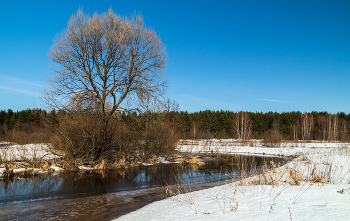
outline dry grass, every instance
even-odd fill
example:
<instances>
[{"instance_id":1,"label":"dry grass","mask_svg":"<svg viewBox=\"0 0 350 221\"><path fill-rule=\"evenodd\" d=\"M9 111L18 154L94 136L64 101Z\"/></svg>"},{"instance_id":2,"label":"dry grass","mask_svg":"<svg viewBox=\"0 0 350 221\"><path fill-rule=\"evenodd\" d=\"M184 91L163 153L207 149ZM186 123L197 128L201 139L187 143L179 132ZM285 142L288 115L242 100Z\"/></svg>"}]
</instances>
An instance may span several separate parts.
<instances>
[{"instance_id":1,"label":"dry grass","mask_svg":"<svg viewBox=\"0 0 350 221\"><path fill-rule=\"evenodd\" d=\"M5 164L5 168L6 166L8 169L12 169L27 168L28 166L29 165L21 162L18 163L14 162L5 163L7 162L3 163Z\"/></svg>"},{"instance_id":2,"label":"dry grass","mask_svg":"<svg viewBox=\"0 0 350 221\"><path fill-rule=\"evenodd\" d=\"M194 155L188 155L186 156L178 162L183 165L189 165L187 164L192 165L201 166L205 164L204 162L200 160L198 156Z\"/></svg>"},{"instance_id":3,"label":"dry grass","mask_svg":"<svg viewBox=\"0 0 350 221\"><path fill-rule=\"evenodd\" d=\"M14 173L13 170L6 168L5 169L2 174L2 179L5 180L10 179L14 177Z\"/></svg>"},{"instance_id":4,"label":"dry grass","mask_svg":"<svg viewBox=\"0 0 350 221\"><path fill-rule=\"evenodd\" d=\"M303 180L304 182L304 178L302 173L293 168L290 168L289 171L289 176L292 181L292 183L298 186L300 185Z\"/></svg>"},{"instance_id":5,"label":"dry grass","mask_svg":"<svg viewBox=\"0 0 350 221\"><path fill-rule=\"evenodd\" d=\"M1 211L0 212L0 219L1 221L5 221L11 219L11 217L14 211L14 209L9 206L5 208Z\"/></svg>"},{"instance_id":6,"label":"dry grass","mask_svg":"<svg viewBox=\"0 0 350 221\"><path fill-rule=\"evenodd\" d=\"M296 143L294 144L301 143L347 143L350 141L336 140L329 141L327 140L283 140L280 142L285 143Z\"/></svg>"},{"instance_id":7,"label":"dry grass","mask_svg":"<svg viewBox=\"0 0 350 221\"><path fill-rule=\"evenodd\" d=\"M32 177L38 175L37 171L36 170L31 168L32 169L27 169L21 170L17 172L15 172L15 176L16 175L23 177Z\"/></svg>"},{"instance_id":8,"label":"dry grass","mask_svg":"<svg viewBox=\"0 0 350 221\"><path fill-rule=\"evenodd\" d=\"M256 140L252 139L248 140L226 139L217 140L213 139L204 139L200 140L179 140L177 143L177 145L196 146L207 146L211 147L226 146L257 146L257 145L259 142L259 140Z\"/></svg>"},{"instance_id":9,"label":"dry grass","mask_svg":"<svg viewBox=\"0 0 350 221\"><path fill-rule=\"evenodd\" d=\"M7 144L1 148L0 157L1 155L1 161L2 165L6 168L2 175L2 179L10 179L16 176L27 177L32 177L36 175L38 170L49 171L54 171L50 167L51 163L49 162L54 160L52 159L44 159L45 155L41 154L45 151L46 145L26 146L10 144Z\"/></svg>"},{"instance_id":10,"label":"dry grass","mask_svg":"<svg viewBox=\"0 0 350 221\"><path fill-rule=\"evenodd\" d=\"M32 168L28 169L17 170L15 171L6 167L2 174L2 178L3 180L7 180L11 179L15 176L26 177L33 177L39 174L37 172L36 170Z\"/></svg>"},{"instance_id":11,"label":"dry grass","mask_svg":"<svg viewBox=\"0 0 350 221\"><path fill-rule=\"evenodd\" d=\"M328 184L333 184L346 182L350 184L350 180L347 181L343 178L348 175L350 171L344 171L341 166L332 165L335 156L344 158L350 166L350 148L346 145L343 146L338 148L319 149L315 148L297 157L291 162L283 166L279 166L270 161L270 166L266 165L259 170L257 170L248 176L244 171L240 176L231 177L226 180L226 185L220 187L220 191L215 191L215 193L209 194L202 190L194 193L190 192L191 188L189 184L178 184L176 191L167 189L167 194L172 197L171 199L182 205L186 205L191 208L197 213L199 207L202 213L211 214L207 208L202 208L197 201L197 196L212 200L214 204L218 204L224 214L226 209L231 212L239 211L239 195L261 195L261 201L264 197L268 196L271 203L270 212L273 208L275 199L284 191L294 186L298 186L299 190L292 203L296 203L303 194L312 186L318 186ZM262 201L259 208L262 210Z\"/></svg>"},{"instance_id":12,"label":"dry grass","mask_svg":"<svg viewBox=\"0 0 350 221\"><path fill-rule=\"evenodd\" d=\"M194 210L195 214L200 213L209 215L210 213L204 208L195 202L196 193L192 191L191 184L188 184L184 183L180 180L178 180L178 184L174 187L167 186L166 190L166 194L171 197L172 200L183 206L187 206Z\"/></svg>"},{"instance_id":13,"label":"dry grass","mask_svg":"<svg viewBox=\"0 0 350 221\"><path fill-rule=\"evenodd\" d=\"M124 169L134 167L138 166L137 165L137 164L133 162L127 161L125 157L120 158L122 159L117 160L113 163L107 163L109 162L105 160L101 160L101 162L95 165L94 168L94 169L98 170L115 169Z\"/></svg>"}]
</instances>

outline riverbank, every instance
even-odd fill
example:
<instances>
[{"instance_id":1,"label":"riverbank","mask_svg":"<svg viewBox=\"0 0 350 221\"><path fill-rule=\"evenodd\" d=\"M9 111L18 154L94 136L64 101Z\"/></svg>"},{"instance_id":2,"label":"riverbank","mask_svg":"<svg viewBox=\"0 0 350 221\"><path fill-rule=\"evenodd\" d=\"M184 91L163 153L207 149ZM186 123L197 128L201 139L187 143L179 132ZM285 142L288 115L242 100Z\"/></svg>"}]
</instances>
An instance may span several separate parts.
<instances>
[{"instance_id":1,"label":"riverbank","mask_svg":"<svg viewBox=\"0 0 350 221\"><path fill-rule=\"evenodd\" d=\"M56 173L74 171L80 171L82 172L87 171L111 169L123 169L127 168L151 166L161 164L182 163L180 158L169 161L163 157L155 157L144 162L127 162L124 158L112 165L110 165L103 161L97 162L93 162L96 164L89 165L85 165L78 161L72 162L67 162L61 159L64 157L64 152L60 151L55 151L50 148L50 144L29 144L21 145L3 142L0 142L0 163L0 178L6 178L6 176L22 176L28 177L40 174L50 173L51 172Z\"/></svg>"},{"instance_id":2,"label":"riverbank","mask_svg":"<svg viewBox=\"0 0 350 221\"><path fill-rule=\"evenodd\" d=\"M350 148L348 143L327 143L321 142L307 143L303 142L297 143L282 143L280 147L270 148L261 146L259 141L245 145L234 145L238 143L233 140L215 140L208 145L208 141L199 141L199 143L189 142L178 145L177 149L184 152L205 153L221 153L259 155L266 155L295 157L295 159L282 167L274 166L254 176L235 181L227 180L226 184L195 192L168 192L169 198L148 205L136 211L121 217L117 220L138 220L141 216L143 220L277 220L350 220Z\"/></svg>"}]
</instances>

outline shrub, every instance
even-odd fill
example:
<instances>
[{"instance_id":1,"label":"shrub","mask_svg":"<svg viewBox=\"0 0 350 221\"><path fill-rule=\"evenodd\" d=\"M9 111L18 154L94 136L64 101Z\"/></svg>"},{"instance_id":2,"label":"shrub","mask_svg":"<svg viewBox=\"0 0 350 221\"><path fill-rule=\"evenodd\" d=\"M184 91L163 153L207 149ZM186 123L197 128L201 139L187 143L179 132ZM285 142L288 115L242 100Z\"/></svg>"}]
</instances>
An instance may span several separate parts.
<instances>
[{"instance_id":1,"label":"shrub","mask_svg":"<svg viewBox=\"0 0 350 221\"><path fill-rule=\"evenodd\" d=\"M73 159L82 159L83 161L90 160L94 160L100 157L102 154L110 149L113 131L110 127L105 130L105 126L102 119L99 115L86 112L76 112L74 113L66 114L60 117L58 121L59 121L56 134L51 138L51 143L54 149L64 151L66 158Z\"/></svg>"},{"instance_id":2,"label":"shrub","mask_svg":"<svg viewBox=\"0 0 350 221\"><path fill-rule=\"evenodd\" d=\"M118 114L106 124L102 117L98 114L80 111L61 116L58 120L57 132L52 138L51 142L54 149L64 151L65 153L65 160L75 162L78 158L81 163L90 163L94 164L104 162L104 164L114 164L125 158L127 164L131 164L140 161L145 161L149 158L155 155L166 155L174 152L174 147L178 139L170 125L160 114L150 120L147 125L147 130L143 127L138 115L133 116L128 120L120 120Z\"/></svg>"},{"instance_id":3,"label":"shrub","mask_svg":"<svg viewBox=\"0 0 350 221\"><path fill-rule=\"evenodd\" d=\"M159 119L154 119L149 125L147 139L145 145L145 152L149 155L165 155L170 154L174 152L174 147L178 139L176 135L173 131L171 127L165 120Z\"/></svg>"},{"instance_id":4,"label":"shrub","mask_svg":"<svg viewBox=\"0 0 350 221\"><path fill-rule=\"evenodd\" d=\"M274 147L279 147L281 144L282 138L283 138L280 132L275 130L271 130L271 129L264 133L263 141L263 145L265 146Z\"/></svg>"}]
</instances>

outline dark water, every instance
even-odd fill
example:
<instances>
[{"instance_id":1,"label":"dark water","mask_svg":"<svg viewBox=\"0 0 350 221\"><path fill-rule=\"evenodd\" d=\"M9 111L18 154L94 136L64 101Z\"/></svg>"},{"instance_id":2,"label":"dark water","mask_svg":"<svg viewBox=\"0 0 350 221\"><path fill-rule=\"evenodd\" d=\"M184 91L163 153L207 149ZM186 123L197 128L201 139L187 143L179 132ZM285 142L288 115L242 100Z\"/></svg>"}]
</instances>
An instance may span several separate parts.
<instances>
[{"instance_id":1,"label":"dark water","mask_svg":"<svg viewBox=\"0 0 350 221\"><path fill-rule=\"evenodd\" d=\"M227 156L222 158L202 157L207 163L201 167L173 165L166 165L136 168L125 170L116 170L92 172L82 172L39 175L31 179L16 179L9 181L0 181L0 220L8 217L12 220L109 220L142 207L150 202L166 198L164 186L179 184L195 184L202 189L217 185L218 180L232 179L231 177L238 176L243 170L247 173L271 162L282 163L287 160L281 158L242 156Z\"/></svg>"}]
</instances>

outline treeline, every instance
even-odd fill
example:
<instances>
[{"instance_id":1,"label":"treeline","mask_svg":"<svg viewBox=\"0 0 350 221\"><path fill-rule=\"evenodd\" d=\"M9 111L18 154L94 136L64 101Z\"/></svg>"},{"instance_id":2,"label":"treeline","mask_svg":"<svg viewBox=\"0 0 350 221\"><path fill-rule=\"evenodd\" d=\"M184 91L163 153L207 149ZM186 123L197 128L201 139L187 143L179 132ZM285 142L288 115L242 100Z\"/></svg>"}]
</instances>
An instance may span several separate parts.
<instances>
[{"instance_id":1,"label":"treeline","mask_svg":"<svg viewBox=\"0 0 350 221\"><path fill-rule=\"evenodd\" d=\"M9 141L18 143L22 144L29 143L46 143L50 142L51 137L53 130L53 125L57 123L57 117L58 115L56 111L52 111L48 113L46 110L38 109L29 109L15 112L10 109L6 110L8 111L2 110L0 112L0 140L5 141Z\"/></svg>"},{"instance_id":2,"label":"treeline","mask_svg":"<svg viewBox=\"0 0 350 221\"><path fill-rule=\"evenodd\" d=\"M293 112L285 112L281 113L273 112L243 112L221 111L213 111L208 110L192 113L182 112L176 113L179 117L182 127L180 131L182 138L196 138L200 139L215 138L230 138L247 139L251 138L256 139L262 139L272 132L279 135L284 139L291 140L346 140L349 138L350 120L350 114L345 114L343 111L336 114L331 114L327 112L318 112L314 111L309 113Z\"/></svg>"},{"instance_id":3,"label":"treeline","mask_svg":"<svg viewBox=\"0 0 350 221\"><path fill-rule=\"evenodd\" d=\"M165 119L174 134L183 139L210 139L215 138L220 139L224 138L255 139L263 139L265 135L272 131L280 135L283 139L294 140L348 140L350 137L349 131L350 127L350 115L343 112L332 114L325 112L318 112L314 111L309 113L293 112L285 112L281 113L273 112L250 112L214 111L207 110L193 113L174 111L164 111L160 113L152 113L148 112L141 114L135 112L129 113L118 113L113 116L126 124L132 125L136 130L143 131L147 134L147 124L150 119L161 116ZM17 141L20 133L24 138L26 133L34 134L41 133L41 137L36 135L37 142L50 142L50 135L57 125L59 117L68 113L62 111L58 112L54 110L49 112L41 109L29 109L15 112L10 109L0 111L0 136L1 140L13 140L12 134L17 134Z\"/></svg>"},{"instance_id":4,"label":"treeline","mask_svg":"<svg viewBox=\"0 0 350 221\"><path fill-rule=\"evenodd\" d=\"M0 111L0 125L2 125L4 129L5 127L9 130L13 129L16 126L18 126L18 123L31 124L39 124L43 123L44 119L56 119L58 114L55 110L52 111L48 113L46 110L38 109L28 109L14 112L13 110L9 109L7 111L3 110Z\"/></svg>"},{"instance_id":5,"label":"treeline","mask_svg":"<svg viewBox=\"0 0 350 221\"><path fill-rule=\"evenodd\" d=\"M309 113L293 112L285 112L281 113L273 112L244 112L222 111L213 111L208 110L193 113L173 111L163 113L168 120L172 125L173 131L178 134L181 139L225 139L229 138L248 139L263 139L272 134L279 135L282 139L291 140L346 140L350 138L350 114L345 114L343 111L336 114L331 114L327 112L318 112L314 111ZM131 115L122 114L126 120ZM138 115L134 112L134 119L143 115Z\"/></svg>"}]
</instances>

